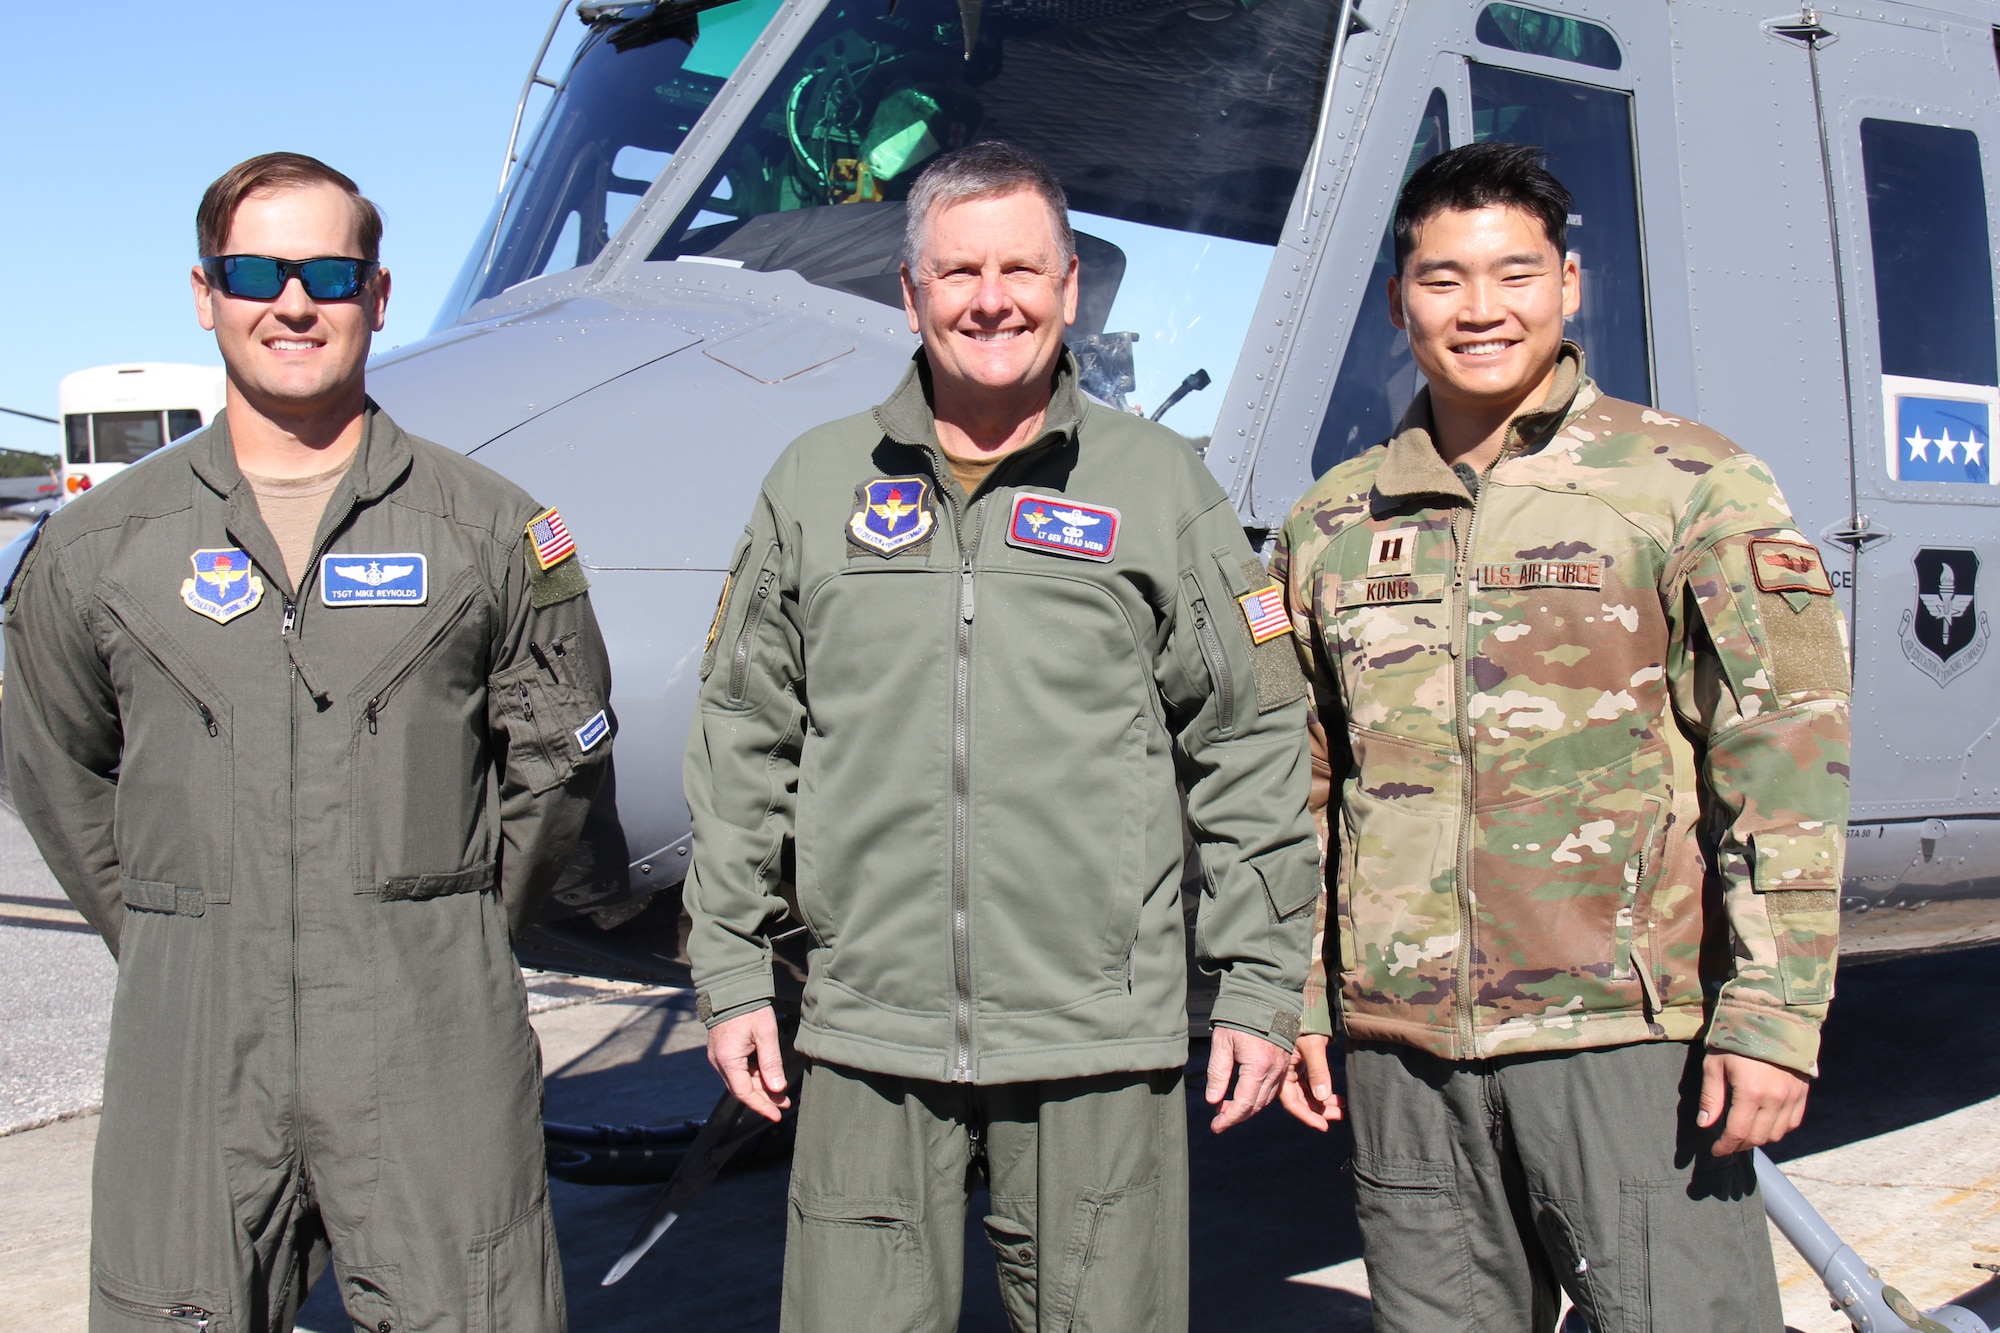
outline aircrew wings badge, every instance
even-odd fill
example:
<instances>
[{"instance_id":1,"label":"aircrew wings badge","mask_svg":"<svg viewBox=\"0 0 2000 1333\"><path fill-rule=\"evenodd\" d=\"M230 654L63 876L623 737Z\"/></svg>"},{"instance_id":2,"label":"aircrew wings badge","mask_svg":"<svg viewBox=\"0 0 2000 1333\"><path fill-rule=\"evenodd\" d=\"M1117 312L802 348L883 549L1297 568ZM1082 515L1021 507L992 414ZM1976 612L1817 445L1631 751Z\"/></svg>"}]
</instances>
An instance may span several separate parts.
<instances>
[{"instance_id":1,"label":"aircrew wings badge","mask_svg":"<svg viewBox=\"0 0 2000 1333\"><path fill-rule=\"evenodd\" d=\"M926 479L916 477L895 477L870 480L857 489L857 504L848 522L848 534L856 544L886 556L915 545L931 537L936 522Z\"/></svg>"},{"instance_id":2,"label":"aircrew wings badge","mask_svg":"<svg viewBox=\"0 0 2000 1333\"><path fill-rule=\"evenodd\" d=\"M551 507L528 522L527 533L538 569L542 571L550 570L576 553L576 545L556 508Z\"/></svg>"},{"instance_id":3,"label":"aircrew wings badge","mask_svg":"<svg viewBox=\"0 0 2000 1333\"><path fill-rule=\"evenodd\" d=\"M225 624L255 608L261 601L265 588L245 552L238 548L199 549L190 555L195 575L182 583L182 599L190 609L220 624Z\"/></svg>"},{"instance_id":4,"label":"aircrew wings badge","mask_svg":"<svg viewBox=\"0 0 2000 1333\"><path fill-rule=\"evenodd\" d=\"M1237 599L1245 615L1249 631L1254 644L1262 644L1293 630L1293 626L1285 606L1281 588L1274 584L1262 590L1245 595Z\"/></svg>"},{"instance_id":5,"label":"aircrew wings badge","mask_svg":"<svg viewBox=\"0 0 2000 1333\"><path fill-rule=\"evenodd\" d=\"M1789 540L1759 539L1749 543L1754 577L1757 587L1763 592L1801 592L1825 596L1833 595L1831 580L1818 552L1812 545Z\"/></svg>"}]
</instances>

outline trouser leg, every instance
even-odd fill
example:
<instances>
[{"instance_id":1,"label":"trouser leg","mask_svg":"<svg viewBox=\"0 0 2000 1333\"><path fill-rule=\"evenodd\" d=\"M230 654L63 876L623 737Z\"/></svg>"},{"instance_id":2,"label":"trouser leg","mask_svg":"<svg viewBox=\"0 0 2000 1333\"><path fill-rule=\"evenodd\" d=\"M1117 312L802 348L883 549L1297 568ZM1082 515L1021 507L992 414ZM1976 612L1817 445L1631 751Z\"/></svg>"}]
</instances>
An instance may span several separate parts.
<instances>
[{"instance_id":1,"label":"trouser leg","mask_svg":"<svg viewBox=\"0 0 2000 1333\"><path fill-rule=\"evenodd\" d=\"M876 1075L825 1063L810 1063L803 1074L789 1198L781 1319L783 1333L949 1333L957 1327L961 1301L965 1210L972 1174L972 1091L969 1087Z\"/></svg>"},{"instance_id":2,"label":"trouser leg","mask_svg":"<svg viewBox=\"0 0 2000 1333\"><path fill-rule=\"evenodd\" d=\"M1521 1177L1486 1064L1444 1061L1403 1046L1366 1042L1350 1044L1347 1060L1349 1109L1356 1144L1354 1164L1357 1207L1378 1333L1454 1333L1482 1329L1545 1333L1553 1324L1558 1302L1552 1276L1530 1232Z\"/></svg>"},{"instance_id":3,"label":"trouser leg","mask_svg":"<svg viewBox=\"0 0 2000 1333\"><path fill-rule=\"evenodd\" d=\"M1597 1333L1708 1333L1713 1330L1777 1333L1783 1318L1765 1219L1749 1153L1718 1159L1709 1152L1717 1131L1695 1128L1703 1051L1699 1046L1664 1042L1501 1060L1497 1075L1524 1171L1536 1232L1569 1293Z\"/></svg>"},{"instance_id":4,"label":"trouser leg","mask_svg":"<svg viewBox=\"0 0 2000 1333\"><path fill-rule=\"evenodd\" d=\"M978 1092L993 1213L984 1222L995 1253L1003 1299L1015 1333L1179 1333L1188 1326L1186 1106L1180 1069L983 1088Z\"/></svg>"}]
</instances>

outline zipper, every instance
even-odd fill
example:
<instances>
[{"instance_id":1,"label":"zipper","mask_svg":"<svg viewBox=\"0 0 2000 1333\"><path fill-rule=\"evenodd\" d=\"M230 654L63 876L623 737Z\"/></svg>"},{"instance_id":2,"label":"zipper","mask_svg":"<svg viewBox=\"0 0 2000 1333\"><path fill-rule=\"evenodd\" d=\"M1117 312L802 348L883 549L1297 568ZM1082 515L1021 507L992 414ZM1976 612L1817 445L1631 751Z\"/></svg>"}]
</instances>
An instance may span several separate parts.
<instances>
[{"instance_id":1,"label":"zipper","mask_svg":"<svg viewBox=\"0 0 2000 1333\"><path fill-rule=\"evenodd\" d=\"M197 1330L207 1331L214 1316L213 1312L191 1304L151 1305L131 1300L106 1290L100 1285L97 1293L111 1304L131 1314L154 1319L166 1319L192 1322Z\"/></svg>"},{"instance_id":2,"label":"zipper","mask_svg":"<svg viewBox=\"0 0 2000 1333\"><path fill-rule=\"evenodd\" d=\"M1233 682L1224 650L1204 598L1196 598L1191 605L1199 643L1217 688L1219 703L1219 731L1225 734L1232 730L1235 717Z\"/></svg>"},{"instance_id":3,"label":"zipper","mask_svg":"<svg viewBox=\"0 0 2000 1333\"><path fill-rule=\"evenodd\" d=\"M973 502L974 524L971 544L960 544L960 589L957 611L953 714L952 911L952 938L955 993L954 1011L955 1035L950 1081L971 1083L970 1050L971 978L969 960L969 817L970 739L969 735L971 635L975 610L973 562L983 530L985 505ZM963 535L963 516L958 515L955 494L951 500L958 530Z\"/></svg>"},{"instance_id":4,"label":"zipper","mask_svg":"<svg viewBox=\"0 0 2000 1333\"><path fill-rule=\"evenodd\" d=\"M200 717L209 736L213 738L220 735L219 722L210 706L203 701L129 623L112 602L106 600L105 607L124 630L132 642L175 688Z\"/></svg>"},{"instance_id":5,"label":"zipper","mask_svg":"<svg viewBox=\"0 0 2000 1333\"><path fill-rule=\"evenodd\" d=\"M1481 474L1470 508L1453 513L1452 528L1456 549L1452 591L1454 600L1450 652L1455 661L1453 673L1455 712L1459 744L1458 762L1461 768L1460 826L1458 831L1455 882L1460 931L1460 943L1455 988L1460 1059L1477 1059L1471 966L1475 949L1476 895L1472 880L1472 842L1475 831L1476 763L1476 735L1468 717L1467 662L1469 615L1468 571L1477 529L1480 498L1486 494L1492 473L1511 450L1512 426L1506 444ZM1465 516L1462 538L1460 514Z\"/></svg>"},{"instance_id":6,"label":"zipper","mask_svg":"<svg viewBox=\"0 0 2000 1333\"><path fill-rule=\"evenodd\" d=\"M776 571L766 569L761 572L733 652L730 678L729 699L740 702L747 687L747 677L751 650L755 633L760 624L763 608L776 578Z\"/></svg>"},{"instance_id":7,"label":"zipper","mask_svg":"<svg viewBox=\"0 0 2000 1333\"><path fill-rule=\"evenodd\" d=\"M387 682L376 690L366 703L364 713L370 734L377 734L379 715L394 694L447 638L472 607L475 599L468 594L445 619L439 623L419 649L411 655ZM447 593L448 598L460 587L468 585L475 575L469 570L459 576Z\"/></svg>"}]
</instances>

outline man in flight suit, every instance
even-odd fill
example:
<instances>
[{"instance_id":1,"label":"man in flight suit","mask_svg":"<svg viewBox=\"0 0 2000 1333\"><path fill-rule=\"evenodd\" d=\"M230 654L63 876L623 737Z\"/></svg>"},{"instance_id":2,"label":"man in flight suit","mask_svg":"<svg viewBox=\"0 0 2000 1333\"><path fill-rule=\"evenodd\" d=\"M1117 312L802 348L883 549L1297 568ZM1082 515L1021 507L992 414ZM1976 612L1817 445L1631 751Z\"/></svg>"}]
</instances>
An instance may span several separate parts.
<instances>
[{"instance_id":1,"label":"man in flight suit","mask_svg":"<svg viewBox=\"0 0 2000 1333\"><path fill-rule=\"evenodd\" d=\"M789 1209L782 1328L803 1333L957 1328L966 1201L977 1175L989 1181L994 1212L984 1220L1012 1327L1170 1333L1187 1324L1186 1018L1180 779L1207 878L1196 948L1221 975L1206 1088L1217 1131L1251 1116L1274 1096L1297 1024L1316 883L1301 681L1279 593L1254 557L1222 490L1174 432L1084 400L1062 337L1077 308L1077 261L1060 184L1043 165L1004 144L977 144L932 164L909 197L903 294L922 347L899 387L876 410L809 431L781 456L764 483L717 614L686 771L695 835L690 951L712 1059L739 1100L772 1119L786 1104L766 931L783 909L779 867L794 848L798 905L814 940L797 1041L806 1057Z\"/></svg>"},{"instance_id":2,"label":"man in flight suit","mask_svg":"<svg viewBox=\"0 0 2000 1333\"><path fill-rule=\"evenodd\" d=\"M1601 394L1561 330L1579 304L1579 270L1564 241L1571 196L1527 147L1484 142L1440 155L1411 176L1394 215L1398 270L1388 300L1427 381L1392 439L1327 472L1286 522L1273 572L1285 580L1334 785L1323 971L1345 1031L1357 1198L1378 1330L1553 1329L1559 1287L1598 1331L1776 1329L1784 1322L1748 1149L1778 1139L1800 1122L1833 980L1847 790L1849 672L1828 573L1760 460L1695 422ZM1318 1128L1341 1110L1326 1068L1328 1006L1310 1009L1285 1103Z\"/></svg>"},{"instance_id":3,"label":"man in flight suit","mask_svg":"<svg viewBox=\"0 0 2000 1333\"><path fill-rule=\"evenodd\" d=\"M206 431L148 458L54 514L6 596L5 760L22 816L60 884L120 960L93 1180L92 1333L182 1327L220 1333L285 1331L329 1254L355 1328L553 1332L566 1322L541 1149L539 1060L509 939L531 919L572 847L611 750L607 666L577 555L559 516L463 455L405 434L364 394L363 363L390 294L377 213L345 175L299 154L272 153L233 167L203 195L192 293L227 368L226 408Z\"/></svg>"}]
</instances>

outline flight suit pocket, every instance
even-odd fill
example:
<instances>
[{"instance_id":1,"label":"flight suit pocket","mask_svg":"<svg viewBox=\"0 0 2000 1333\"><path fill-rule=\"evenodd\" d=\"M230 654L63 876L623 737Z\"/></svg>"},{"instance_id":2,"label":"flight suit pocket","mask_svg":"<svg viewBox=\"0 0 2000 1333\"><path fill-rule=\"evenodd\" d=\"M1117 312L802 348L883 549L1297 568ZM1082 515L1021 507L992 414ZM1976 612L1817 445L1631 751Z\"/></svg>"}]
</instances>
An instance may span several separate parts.
<instances>
[{"instance_id":1,"label":"flight suit pocket","mask_svg":"<svg viewBox=\"0 0 2000 1333\"><path fill-rule=\"evenodd\" d=\"M1162 1269L1160 1181L1156 1180L1118 1192L1089 1191L1079 1200L1062 1269L1050 1291L1049 1309L1043 1313L1041 1327L1061 1333L1083 1333L1087 1330L1137 1330L1153 1327L1142 1306L1157 1295L1168 1275Z\"/></svg>"},{"instance_id":2,"label":"flight suit pocket","mask_svg":"<svg viewBox=\"0 0 2000 1333\"><path fill-rule=\"evenodd\" d=\"M488 694L496 729L505 734L506 768L537 796L567 782L579 768L603 759L611 749L613 725L602 700L532 659L495 675L488 680Z\"/></svg>"},{"instance_id":3,"label":"flight suit pocket","mask_svg":"<svg viewBox=\"0 0 2000 1333\"><path fill-rule=\"evenodd\" d=\"M1839 894L1842 848L1837 831L1826 828L1759 833L1752 836L1752 886L1764 903L1775 947L1778 968L1787 1004L1824 1005L1833 997L1839 922Z\"/></svg>"},{"instance_id":4,"label":"flight suit pocket","mask_svg":"<svg viewBox=\"0 0 2000 1333\"><path fill-rule=\"evenodd\" d=\"M785 1328L827 1333L911 1333L929 1327L927 1260L912 1206L898 1199L826 1199L794 1190L784 1263Z\"/></svg>"},{"instance_id":5,"label":"flight suit pocket","mask_svg":"<svg viewBox=\"0 0 2000 1333\"><path fill-rule=\"evenodd\" d=\"M565 1300L550 1206L545 1195L533 1208L503 1228L474 1238L470 1248L471 1308L467 1333L543 1333L566 1326Z\"/></svg>"},{"instance_id":6,"label":"flight suit pocket","mask_svg":"<svg viewBox=\"0 0 2000 1333\"><path fill-rule=\"evenodd\" d=\"M383 1265L351 1267L336 1260L334 1264L338 1292L354 1333L397 1333L401 1326L393 1294L400 1285L400 1271L395 1265Z\"/></svg>"}]
</instances>

